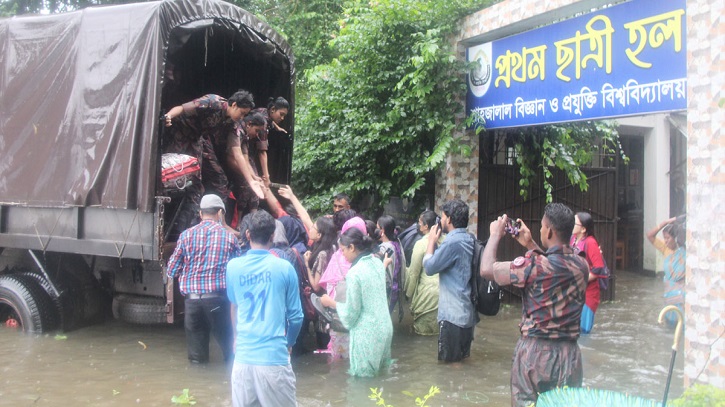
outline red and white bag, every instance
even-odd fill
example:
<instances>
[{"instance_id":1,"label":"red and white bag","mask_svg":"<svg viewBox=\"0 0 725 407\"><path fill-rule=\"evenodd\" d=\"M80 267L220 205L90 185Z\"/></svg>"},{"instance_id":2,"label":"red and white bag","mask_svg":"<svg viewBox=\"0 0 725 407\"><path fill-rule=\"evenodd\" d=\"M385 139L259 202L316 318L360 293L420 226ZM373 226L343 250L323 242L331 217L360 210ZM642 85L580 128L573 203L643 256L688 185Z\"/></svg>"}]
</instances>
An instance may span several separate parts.
<instances>
[{"instance_id":1,"label":"red and white bag","mask_svg":"<svg viewBox=\"0 0 725 407\"><path fill-rule=\"evenodd\" d=\"M196 180L200 179L200 172L201 168L197 158L188 155L176 153L166 153L162 155L161 164L162 168L161 173L161 179L163 187L168 190L182 190L189 186Z\"/></svg>"}]
</instances>

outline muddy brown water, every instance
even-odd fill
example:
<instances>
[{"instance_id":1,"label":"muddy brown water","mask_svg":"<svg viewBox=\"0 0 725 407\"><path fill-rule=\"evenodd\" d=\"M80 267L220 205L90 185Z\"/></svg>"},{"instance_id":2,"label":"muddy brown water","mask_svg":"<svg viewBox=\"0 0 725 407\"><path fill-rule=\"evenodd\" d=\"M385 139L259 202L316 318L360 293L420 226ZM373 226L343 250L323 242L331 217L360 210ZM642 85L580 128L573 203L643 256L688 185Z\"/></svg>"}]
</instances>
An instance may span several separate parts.
<instances>
[{"instance_id":1,"label":"muddy brown water","mask_svg":"<svg viewBox=\"0 0 725 407\"><path fill-rule=\"evenodd\" d=\"M114 321L66 333L36 336L20 334L11 328L0 328L0 406L174 406L170 399L187 387L199 406L230 406L229 367L222 363L216 344L212 344L212 362L206 366L190 366L187 361L183 327L176 326L136 326ZM409 332L407 319L396 328L392 351L396 361L389 373L373 379L352 379L346 375L346 362L328 363L326 354L311 353L293 359L293 367L297 377L297 395L300 406L374 406L375 402L369 400L370 388L382 388L386 404L398 407L415 406L414 397L424 396L432 385L438 386L442 392L429 400L429 406L469 406L474 405L505 406L510 404L509 382L512 352L518 336L517 323L520 316L520 305L505 306L497 316L484 318L476 329L471 358L458 365L442 365L436 361L437 337L417 337ZM597 314L593 333L579 340L583 353L585 386L627 393L656 400L662 399L672 351L673 331L658 325L656 321L662 305L662 280L620 271L617 283L617 301L602 304ZM678 353L669 396L670 400L680 396L683 390L683 356L681 348Z\"/></svg>"}]
</instances>

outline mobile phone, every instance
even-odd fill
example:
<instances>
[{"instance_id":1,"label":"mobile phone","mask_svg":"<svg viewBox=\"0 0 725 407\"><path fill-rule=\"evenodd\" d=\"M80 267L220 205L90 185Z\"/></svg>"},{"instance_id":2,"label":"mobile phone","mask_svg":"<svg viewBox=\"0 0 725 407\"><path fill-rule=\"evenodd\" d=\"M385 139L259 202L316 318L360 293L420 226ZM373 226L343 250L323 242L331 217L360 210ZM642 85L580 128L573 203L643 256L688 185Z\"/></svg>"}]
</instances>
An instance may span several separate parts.
<instances>
[{"instance_id":1,"label":"mobile phone","mask_svg":"<svg viewBox=\"0 0 725 407\"><path fill-rule=\"evenodd\" d=\"M387 248L386 251L387 256L390 258L392 258L394 256L394 252L392 248Z\"/></svg>"},{"instance_id":2,"label":"mobile phone","mask_svg":"<svg viewBox=\"0 0 725 407\"><path fill-rule=\"evenodd\" d=\"M435 227L436 225L439 230L441 227L441 219L440 217L436 217Z\"/></svg>"},{"instance_id":3,"label":"mobile phone","mask_svg":"<svg viewBox=\"0 0 725 407\"><path fill-rule=\"evenodd\" d=\"M505 232L513 236L518 236L520 227L521 227L521 222L517 221L512 218L509 218L507 223L505 227Z\"/></svg>"}]
</instances>

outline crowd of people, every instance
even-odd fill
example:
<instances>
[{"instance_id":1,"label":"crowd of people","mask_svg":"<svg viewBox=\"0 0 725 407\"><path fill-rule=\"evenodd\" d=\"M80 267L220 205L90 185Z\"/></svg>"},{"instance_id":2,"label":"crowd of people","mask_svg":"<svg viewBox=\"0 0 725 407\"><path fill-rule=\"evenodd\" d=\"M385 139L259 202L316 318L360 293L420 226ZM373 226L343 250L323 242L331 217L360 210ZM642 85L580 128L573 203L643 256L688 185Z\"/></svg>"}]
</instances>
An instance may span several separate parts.
<instances>
[{"instance_id":1,"label":"crowd of people","mask_svg":"<svg viewBox=\"0 0 725 407\"><path fill-rule=\"evenodd\" d=\"M475 327L480 319L472 300L472 265L475 236L467 232L470 207L457 198L440 206L440 214L427 210L419 215L415 239L405 239L411 247L404 247L399 238L400 229L392 216L383 215L373 221L352 210L349 196L340 193L333 198L333 212L313 220L290 187L271 184L266 153L269 133L278 131L290 105L282 98L272 99L267 109L255 110L251 93L241 90L227 99L211 94L171 108L164 117L166 126L174 127L164 151L191 154L202 162L200 182L187 188L176 225L183 226L168 264L168 276L178 280L185 307L184 322L190 363L209 363L210 336L215 336L225 361L233 361L231 382L233 406L295 405L295 378L290 358L313 350L328 354L331 364L345 359L352 377L373 377L385 372L392 364L393 317L397 312L399 324L406 312L411 312L413 332L420 335L438 335L438 361L457 364L470 356ZM595 233L593 217L585 212L574 213L564 204L554 203L545 206L540 229L541 245L534 242L528 226L520 220L513 230L506 214L490 223L489 237L476 272L499 285L518 287L522 294L521 337L515 346L511 374L512 406L527 406L535 403L539 393L561 386L581 387L584 372L577 338L592 331L603 281L609 276ZM684 243L674 217L649 231L648 239L665 255L666 304L684 304ZM509 261L497 261L496 253L501 240L508 234L527 250L525 255ZM665 241L655 238L662 229Z\"/></svg>"}]
</instances>

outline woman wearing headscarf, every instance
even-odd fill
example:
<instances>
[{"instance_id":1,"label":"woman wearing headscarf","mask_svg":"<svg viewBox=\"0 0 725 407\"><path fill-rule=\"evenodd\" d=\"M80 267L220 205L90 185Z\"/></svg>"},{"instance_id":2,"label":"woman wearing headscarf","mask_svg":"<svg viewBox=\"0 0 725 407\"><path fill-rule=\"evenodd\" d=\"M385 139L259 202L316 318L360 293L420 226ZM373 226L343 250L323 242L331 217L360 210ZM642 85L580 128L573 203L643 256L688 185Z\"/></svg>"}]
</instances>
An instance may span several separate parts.
<instances>
[{"instance_id":1,"label":"woman wearing headscarf","mask_svg":"<svg viewBox=\"0 0 725 407\"><path fill-rule=\"evenodd\" d=\"M350 376L371 377L376 376L391 364L391 346L393 331L392 323L386 302L386 282L383 264L371 251L375 241L357 228L350 228L341 235L339 243L344 256L352 265L346 277L346 301L334 300L327 295L321 296L321 304L327 307L336 308L342 323L350 331Z\"/></svg>"}]
</instances>

